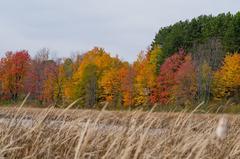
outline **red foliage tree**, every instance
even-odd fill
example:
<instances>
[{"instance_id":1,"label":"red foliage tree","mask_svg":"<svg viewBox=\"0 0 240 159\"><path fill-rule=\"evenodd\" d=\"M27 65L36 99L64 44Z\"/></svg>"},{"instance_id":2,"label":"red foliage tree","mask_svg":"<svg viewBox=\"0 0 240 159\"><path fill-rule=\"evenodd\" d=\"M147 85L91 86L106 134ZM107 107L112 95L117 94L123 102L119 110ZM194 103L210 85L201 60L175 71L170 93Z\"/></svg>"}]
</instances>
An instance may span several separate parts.
<instances>
[{"instance_id":1,"label":"red foliage tree","mask_svg":"<svg viewBox=\"0 0 240 159\"><path fill-rule=\"evenodd\" d=\"M29 67L30 61L30 57L27 51L23 50L23 51L12 52L8 52L6 53L6 57L3 57L0 62L0 75L1 73L0 79L2 87L2 92L3 96L7 99L17 100L18 96L23 92L24 84L24 78L26 77L26 73Z\"/></svg>"},{"instance_id":2,"label":"red foliage tree","mask_svg":"<svg viewBox=\"0 0 240 159\"><path fill-rule=\"evenodd\" d=\"M176 73L175 79L176 81L176 85L174 89L174 93L175 99L178 105L181 105L192 104L196 96L197 90L196 75L196 71L192 61L192 59L190 55L187 55L183 64L181 65Z\"/></svg>"},{"instance_id":3,"label":"red foliage tree","mask_svg":"<svg viewBox=\"0 0 240 159\"><path fill-rule=\"evenodd\" d=\"M152 103L156 103L158 102L162 104L166 104L170 102L173 93L173 89L174 87L177 83L175 77L176 79L176 73L180 67L183 63L185 58L185 53L181 48L178 52L174 54L170 57L166 59L164 63L161 65L160 69L160 73L157 79L157 85L155 89L153 90L152 91L151 99Z\"/></svg>"}]
</instances>

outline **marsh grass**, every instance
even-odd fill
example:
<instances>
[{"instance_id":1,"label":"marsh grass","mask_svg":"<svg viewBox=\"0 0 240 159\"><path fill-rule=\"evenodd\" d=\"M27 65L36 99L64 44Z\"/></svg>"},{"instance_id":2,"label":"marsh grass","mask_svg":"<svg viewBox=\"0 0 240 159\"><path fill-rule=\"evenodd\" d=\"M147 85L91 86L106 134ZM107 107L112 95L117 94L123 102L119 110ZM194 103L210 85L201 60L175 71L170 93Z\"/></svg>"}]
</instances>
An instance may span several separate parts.
<instances>
[{"instance_id":1,"label":"marsh grass","mask_svg":"<svg viewBox=\"0 0 240 159\"><path fill-rule=\"evenodd\" d=\"M228 115L229 121L229 132L224 140L218 140L215 136L215 132L220 115L206 114L195 114L196 108L191 114L183 111L178 113L168 112L169 113L144 112L139 110L135 111L121 112L112 111L80 110L63 109L47 108L43 109L25 108L19 108L1 108L0 113L1 117L0 128L0 158L67 158L103 158L107 159L112 158L120 158L129 159L146 158L150 159L155 158L240 158L240 131L239 127L240 121L238 115Z\"/></svg>"}]
</instances>

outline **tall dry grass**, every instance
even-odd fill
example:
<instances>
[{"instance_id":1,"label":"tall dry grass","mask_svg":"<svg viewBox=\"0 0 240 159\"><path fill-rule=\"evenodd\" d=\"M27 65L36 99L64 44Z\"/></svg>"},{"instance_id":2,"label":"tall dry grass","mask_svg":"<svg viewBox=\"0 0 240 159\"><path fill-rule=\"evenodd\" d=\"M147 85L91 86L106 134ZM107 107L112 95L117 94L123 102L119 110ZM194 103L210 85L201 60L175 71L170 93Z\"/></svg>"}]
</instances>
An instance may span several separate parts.
<instances>
[{"instance_id":1,"label":"tall dry grass","mask_svg":"<svg viewBox=\"0 0 240 159\"><path fill-rule=\"evenodd\" d=\"M57 158L61 159L64 158L68 159L73 158L98 158L113 159L118 158L129 159L146 158L150 159L159 158L240 158L240 127L239 123L240 119L237 115L228 116L229 122L229 130L227 136L222 141L215 137L215 132L220 115L214 115L208 114L202 115L191 113L158 113L137 111L129 112L119 112L84 110L63 110L51 108L45 109L13 108L0 108L0 114L1 118L0 123L0 158Z\"/></svg>"}]
</instances>

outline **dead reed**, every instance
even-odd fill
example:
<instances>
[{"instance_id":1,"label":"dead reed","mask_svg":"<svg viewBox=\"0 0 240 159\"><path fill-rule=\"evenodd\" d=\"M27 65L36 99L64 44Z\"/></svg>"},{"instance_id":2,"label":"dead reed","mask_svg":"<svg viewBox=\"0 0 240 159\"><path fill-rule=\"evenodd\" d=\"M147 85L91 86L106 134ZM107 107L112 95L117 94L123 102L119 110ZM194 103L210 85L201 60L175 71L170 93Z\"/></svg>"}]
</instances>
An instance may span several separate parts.
<instances>
[{"instance_id":1,"label":"dead reed","mask_svg":"<svg viewBox=\"0 0 240 159\"><path fill-rule=\"evenodd\" d=\"M51 108L46 109L16 108L2 108L0 111L1 118L0 123L0 158L67 158L101 158L110 159L121 158L125 159L130 158L146 158L150 159L155 158L240 158L240 131L239 127L240 123L240 118L236 115L228 116L229 122L229 128L227 136L223 140L219 140L215 134L219 119L222 115L217 115L205 114L201 115L192 113L157 113L137 111L129 112L120 112L85 110L63 110Z\"/></svg>"}]
</instances>

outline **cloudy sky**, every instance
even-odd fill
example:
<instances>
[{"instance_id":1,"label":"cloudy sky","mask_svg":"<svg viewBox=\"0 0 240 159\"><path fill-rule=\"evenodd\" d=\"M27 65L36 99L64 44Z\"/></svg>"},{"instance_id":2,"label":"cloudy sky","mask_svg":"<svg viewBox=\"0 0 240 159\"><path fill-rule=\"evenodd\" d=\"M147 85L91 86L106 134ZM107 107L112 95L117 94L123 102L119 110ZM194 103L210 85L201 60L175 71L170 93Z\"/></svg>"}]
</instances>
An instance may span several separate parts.
<instances>
[{"instance_id":1,"label":"cloudy sky","mask_svg":"<svg viewBox=\"0 0 240 159\"><path fill-rule=\"evenodd\" d=\"M223 12L227 12L236 13L240 8L240 0L5 0L0 0L0 57L8 50L13 50L28 49L32 56L41 48L46 47L50 49L55 56L62 57L66 57L77 51L84 52L96 46L103 47L114 56L117 54L124 60L133 61L141 50L145 50L150 44L159 28L176 22L180 20L190 19L203 14L211 14L216 15Z\"/></svg>"}]
</instances>

